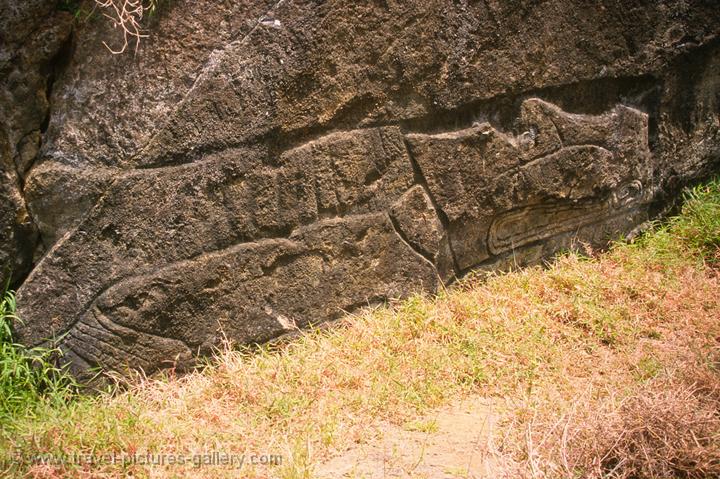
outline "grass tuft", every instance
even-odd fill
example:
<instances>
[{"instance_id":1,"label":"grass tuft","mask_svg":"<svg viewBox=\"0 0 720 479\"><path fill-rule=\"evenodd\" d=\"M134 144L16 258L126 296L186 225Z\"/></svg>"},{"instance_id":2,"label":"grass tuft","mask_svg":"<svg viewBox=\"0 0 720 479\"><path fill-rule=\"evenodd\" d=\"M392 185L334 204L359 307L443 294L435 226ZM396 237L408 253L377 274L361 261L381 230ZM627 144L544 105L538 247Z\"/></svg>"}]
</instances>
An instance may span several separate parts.
<instances>
[{"instance_id":1,"label":"grass tuft","mask_svg":"<svg viewBox=\"0 0 720 479\"><path fill-rule=\"evenodd\" d=\"M720 264L720 178L716 178L705 184L686 190L681 214L673 217L663 223L657 223L651 233L640 237L636 244L642 251L644 259L651 255L655 262L661 262L669 265L685 260L690 257L715 265Z\"/></svg>"},{"instance_id":2,"label":"grass tuft","mask_svg":"<svg viewBox=\"0 0 720 479\"><path fill-rule=\"evenodd\" d=\"M28 348L14 342L12 333L13 323L19 320L16 315L16 302L14 292L6 290L0 297L0 424L11 424L14 418L31 416L40 408L62 406L76 394L77 388L74 381L64 369L56 367L56 361L60 353L57 349L51 349L38 347Z\"/></svg>"}]
</instances>

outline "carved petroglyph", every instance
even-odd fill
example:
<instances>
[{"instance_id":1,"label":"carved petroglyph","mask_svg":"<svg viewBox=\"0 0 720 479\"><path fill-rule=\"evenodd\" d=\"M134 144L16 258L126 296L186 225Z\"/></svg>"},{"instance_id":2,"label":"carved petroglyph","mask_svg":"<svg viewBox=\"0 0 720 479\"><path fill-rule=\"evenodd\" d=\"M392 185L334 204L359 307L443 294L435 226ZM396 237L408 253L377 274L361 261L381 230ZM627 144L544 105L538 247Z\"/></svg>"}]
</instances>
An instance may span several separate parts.
<instances>
[{"instance_id":1,"label":"carved petroglyph","mask_svg":"<svg viewBox=\"0 0 720 479\"><path fill-rule=\"evenodd\" d=\"M157 357L171 358L169 348L187 360L187 351L206 353L219 341L218 317L228 337L241 342L263 342L287 331L287 323L303 325L333 318L343 311L382 296L404 296L416 289L434 289L438 276L432 263L419 260L418 254L397 235L387 213L414 184L414 172L398 127L332 133L271 158L263 148L229 149L209 156L196 163L130 172L116 181L78 227L61 239L28 279L22 291L26 326L22 332L24 342L33 344L67 332L63 342L81 365L97 363L114 369L133 364L148 369L162 364ZM219 254L233 266L218 265L214 276L200 274L216 262ZM98 322L98 312L118 327L87 329ZM100 340L87 347L90 331L96 331ZM74 300L47 303L49 297L68 297ZM157 341L157 355L146 349Z\"/></svg>"},{"instance_id":2,"label":"carved petroglyph","mask_svg":"<svg viewBox=\"0 0 720 479\"><path fill-rule=\"evenodd\" d=\"M564 233L576 231L583 227L609 220L618 211L640 202L643 197L642 182L635 180L627 184L619 187L611 192L608 199L603 202L595 201L572 203L550 203L525 207L500 215L494 219L490 227L487 241L490 253L495 255Z\"/></svg>"},{"instance_id":3,"label":"carved petroglyph","mask_svg":"<svg viewBox=\"0 0 720 479\"><path fill-rule=\"evenodd\" d=\"M603 211L602 207L591 203L586 205L550 204L525 207L497 217L490 227L488 238L488 248L491 254L495 255L569 231L577 230L579 227L596 222Z\"/></svg>"},{"instance_id":4,"label":"carved petroglyph","mask_svg":"<svg viewBox=\"0 0 720 479\"><path fill-rule=\"evenodd\" d=\"M161 363L158 358L175 359L174 365L181 368L190 364L188 352L207 354L226 337L242 343L263 342L301 327L335 318L351 307L366 304L376 297L402 297L413 292L437 287L437 276L432 266L417 259L396 234L386 215L375 213L324 220L300 229L288 239L270 239L236 246L187 261L172 264L151 274L127 279L111 287L95 301L95 306L71 328L64 342L70 353L117 370L130 363L151 370ZM97 331L103 342L88 341L89 328L98 321L94 311L102 312L102 317L115 318L115 328ZM147 338L173 338L174 343L158 340L157 350L147 350ZM172 343L174 354L167 354Z\"/></svg>"},{"instance_id":5,"label":"carved petroglyph","mask_svg":"<svg viewBox=\"0 0 720 479\"><path fill-rule=\"evenodd\" d=\"M516 137L499 132L486 123L451 134L428 135L412 134L407 137L413 157L422 168L432 194L449 221L448 236L459 266L463 270L489 260L493 255L590 224L603 222L614 214L612 209L629 207L642 200L642 183L650 180L649 152L647 141L647 115L621 105L605 115L595 116L569 114L539 99L529 99L522 104L520 123L525 132Z\"/></svg>"},{"instance_id":6,"label":"carved petroglyph","mask_svg":"<svg viewBox=\"0 0 720 479\"><path fill-rule=\"evenodd\" d=\"M520 262L535 260L567 245L570 237L595 242L609 231L622 230L639 222L650 176L646 115L622 105L601 116L572 115L536 98L520 105L520 135L506 134L487 123L440 134L404 134L393 126L331 133L273 156L264 147L230 148L209 154L194 163L128 172L115 181L75 230L65 235L39 264L21 290L25 326L20 331L23 340L32 345L64 332L63 345L79 372L97 364L111 369L139 366L149 371L170 362L177 366L190 365L195 355L208 353L225 336L242 343L263 342L291 330L338 317L344 311L384 298L403 297L418 289L432 291L468 267L502 265L510 253L524 255Z\"/></svg>"}]
</instances>

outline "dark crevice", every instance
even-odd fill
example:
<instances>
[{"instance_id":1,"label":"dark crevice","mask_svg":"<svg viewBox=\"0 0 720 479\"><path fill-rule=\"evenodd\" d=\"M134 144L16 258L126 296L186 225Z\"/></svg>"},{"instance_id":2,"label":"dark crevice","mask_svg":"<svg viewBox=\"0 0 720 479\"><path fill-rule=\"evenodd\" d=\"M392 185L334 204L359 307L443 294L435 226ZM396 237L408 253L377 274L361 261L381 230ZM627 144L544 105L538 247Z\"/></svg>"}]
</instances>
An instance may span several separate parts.
<instances>
[{"instance_id":1,"label":"dark crevice","mask_svg":"<svg viewBox=\"0 0 720 479\"><path fill-rule=\"evenodd\" d=\"M701 185L706 183L717 177L720 167L720 150L713 155L705 159L704 166L692 175L683 177L679 175L674 175L670 177L654 196L648 207L648 215L651 220L659 220L671 216L680 214L684 199L683 193L686 189Z\"/></svg>"},{"instance_id":2,"label":"dark crevice","mask_svg":"<svg viewBox=\"0 0 720 479\"><path fill-rule=\"evenodd\" d=\"M42 255L37 252L47 250L47 245L27 203L25 195L25 179L39 158L45 138L44 137L49 125L52 111L52 95L56 80L68 65L72 57L73 45L73 34L72 31L57 52L47 64L41 67L41 71L45 77L45 95L48 107L43 119L38 128L40 132L40 139L35 158L21 170L16 163L16 173L20 195L33 230L33 239L29 248L31 256L27 270L17 275L13 280L12 289L18 289L24 282L35 267L38 260Z\"/></svg>"},{"instance_id":3,"label":"dark crevice","mask_svg":"<svg viewBox=\"0 0 720 479\"><path fill-rule=\"evenodd\" d=\"M704 93L707 101L715 104L705 106L709 110L714 108L716 112L720 101L720 95L716 93L713 101L712 96L708 95L710 88L703 89L698 87L701 83L702 78L712 77L717 78L717 65L714 72L709 71L717 61L713 62L720 48L720 37L719 37L674 59L666 68L664 74L666 89L668 85L674 93L664 98L663 108L669 116L669 120L674 124L679 125L685 133L689 133L693 130L698 119L695 117L698 105L703 103L697 97ZM719 83L716 79L712 89L716 89Z\"/></svg>"},{"instance_id":4,"label":"dark crevice","mask_svg":"<svg viewBox=\"0 0 720 479\"><path fill-rule=\"evenodd\" d=\"M363 182L364 186L369 186L378 181L382 176L382 172L376 169L373 169L367 173Z\"/></svg>"},{"instance_id":5,"label":"dark crevice","mask_svg":"<svg viewBox=\"0 0 720 479\"><path fill-rule=\"evenodd\" d=\"M454 109L432 111L423 117L401 121L402 130L417 133L435 134L465 128L477 122L489 122L494 128L505 132L520 133L518 122L521 104L527 99L537 97L556 105L564 111L569 113L598 115L610 110L619 103L638 109L652 115L657 111L658 95L648 93L658 90L658 81L651 75L622 77L609 77L569 83L521 92L512 92L485 99L473 101Z\"/></svg>"},{"instance_id":6,"label":"dark crevice","mask_svg":"<svg viewBox=\"0 0 720 479\"><path fill-rule=\"evenodd\" d=\"M73 51L73 42L74 36L72 32L60 47L54 56L43 69L46 76L45 94L48 105L48 109L39 129L44 136L48 128L52 111L52 94L56 81L69 64L71 60Z\"/></svg>"}]
</instances>

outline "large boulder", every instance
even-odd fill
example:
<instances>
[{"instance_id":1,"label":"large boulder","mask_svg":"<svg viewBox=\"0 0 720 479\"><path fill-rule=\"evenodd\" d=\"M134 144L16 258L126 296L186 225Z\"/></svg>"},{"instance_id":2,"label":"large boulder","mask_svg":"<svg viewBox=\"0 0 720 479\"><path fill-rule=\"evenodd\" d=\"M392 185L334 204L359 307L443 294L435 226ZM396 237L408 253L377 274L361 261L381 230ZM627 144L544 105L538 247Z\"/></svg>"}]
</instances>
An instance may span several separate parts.
<instances>
[{"instance_id":1,"label":"large boulder","mask_svg":"<svg viewBox=\"0 0 720 479\"><path fill-rule=\"evenodd\" d=\"M36 345L56 336L78 373L99 365L108 369L186 367L226 337L241 343L261 342L376 302L448 284L473 269L528 264L580 243L602 246L659 213L682 185L716 170L720 153L718 123L720 10L711 2L584 2L576 1L444 2L259 1L223 2L181 0L168 4L150 24L151 36L135 51L113 56L101 43L117 40L112 29L98 18L77 31L68 60L53 83L47 127L15 193L47 249L19 290L22 341Z\"/></svg>"}]
</instances>

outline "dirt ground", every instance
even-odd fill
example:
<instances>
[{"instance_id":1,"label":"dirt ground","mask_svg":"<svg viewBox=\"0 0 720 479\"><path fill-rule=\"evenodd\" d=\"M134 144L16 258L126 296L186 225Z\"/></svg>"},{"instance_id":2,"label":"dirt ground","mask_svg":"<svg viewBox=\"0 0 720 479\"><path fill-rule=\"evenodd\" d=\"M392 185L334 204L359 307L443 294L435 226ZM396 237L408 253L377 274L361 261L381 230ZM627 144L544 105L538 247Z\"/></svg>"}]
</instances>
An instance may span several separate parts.
<instances>
[{"instance_id":1,"label":"dirt ground","mask_svg":"<svg viewBox=\"0 0 720 479\"><path fill-rule=\"evenodd\" d=\"M488 479L501 477L501 468L495 459L492 437L500 416L499 406L484 398L470 397L448 407L437 410L434 414L408 423L402 427L386 424L381 429L381 436L365 444L358 444L316 468L316 476L323 479L342 478L449 478Z\"/></svg>"}]
</instances>

